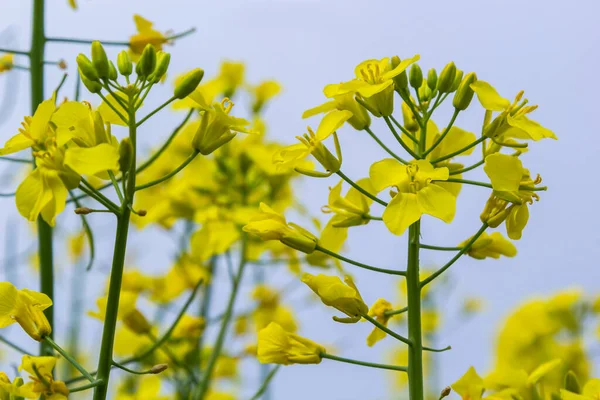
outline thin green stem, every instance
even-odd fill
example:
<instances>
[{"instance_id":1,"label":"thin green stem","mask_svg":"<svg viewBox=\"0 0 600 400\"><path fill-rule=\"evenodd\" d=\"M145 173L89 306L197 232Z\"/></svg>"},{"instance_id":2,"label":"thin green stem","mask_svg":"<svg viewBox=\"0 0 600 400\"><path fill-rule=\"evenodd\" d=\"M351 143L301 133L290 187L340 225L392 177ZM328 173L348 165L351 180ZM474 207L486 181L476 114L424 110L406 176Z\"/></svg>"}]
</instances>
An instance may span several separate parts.
<instances>
[{"instance_id":1,"label":"thin green stem","mask_svg":"<svg viewBox=\"0 0 600 400\"><path fill-rule=\"evenodd\" d=\"M142 375L155 374L154 370L152 369L147 370L143 371L138 371L130 369L127 367L113 360L112 363L113 366L126 372L136 375Z\"/></svg>"},{"instance_id":2,"label":"thin green stem","mask_svg":"<svg viewBox=\"0 0 600 400\"><path fill-rule=\"evenodd\" d=\"M30 164L33 162L32 159L23 159L14 157L2 156L1 158L0 156L0 161L8 161L20 163L26 163Z\"/></svg>"},{"instance_id":3,"label":"thin green stem","mask_svg":"<svg viewBox=\"0 0 600 400\"><path fill-rule=\"evenodd\" d=\"M64 358L71 364L87 379L91 382L94 382L94 379L90 373L82 366L67 352L63 349L49 337L45 337L44 340L46 342L60 354Z\"/></svg>"},{"instance_id":4,"label":"thin green stem","mask_svg":"<svg viewBox=\"0 0 600 400\"><path fill-rule=\"evenodd\" d=\"M101 97L105 104L111 108L123 122L127 125L129 125L129 122L113 104L100 92L98 92L99 97Z\"/></svg>"},{"instance_id":5,"label":"thin green stem","mask_svg":"<svg viewBox=\"0 0 600 400\"><path fill-rule=\"evenodd\" d=\"M96 380L92 382L91 383L74 388L70 388L69 391L71 393L79 392L87 390L95 387L103 383L103 381L101 380Z\"/></svg>"},{"instance_id":6,"label":"thin green stem","mask_svg":"<svg viewBox=\"0 0 600 400\"><path fill-rule=\"evenodd\" d=\"M377 272L395 275L405 276L406 272L405 271L385 269L381 268L375 267L352 260L340 255L336 253L321 247L321 246L317 245L315 249L316 250L335 258L348 263L359 267L365 269Z\"/></svg>"},{"instance_id":7,"label":"thin green stem","mask_svg":"<svg viewBox=\"0 0 600 400\"><path fill-rule=\"evenodd\" d=\"M408 350L408 364L409 398L412 400L423 400L424 396L423 357L422 358L423 346L422 341L421 288L419 284L420 278L419 244L420 236L420 220L409 226L408 243L408 255L406 281L408 310L408 336L412 344Z\"/></svg>"},{"instance_id":8,"label":"thin green stem","mask_svg":"<svg viewBox=\"0 0 600 400\"><path fill-rule=\"evenodd\" d=\"M281 367L281 365L277 365L276 367L272 368L266 376L262 384L257 391L251 398L250 400L257 400L261 398L266 392L270 383Z\"/></svg>"},{"instance_id":9,"label":"thin green stem","mask_svg":"<svg viewBox=\"0 0 600 400\"><path fill-rule=\"evenodd\" d=\"M378 198L364 189L349 178L340 170L335 173L339 176L345 181L353 187L364 195L376 202L384 206L388 206L388 203Z\"/></svg>"},{"instance_id":10,"label":"thin green stem","mask_svg":"<svg viewBox=\"0 0 600 400\"><path fill-rule=\"evenodd\" d=\"M0 48L0 53L6 53L18 55L30 56L30 52L26 51L3 48Z\"/></svg>"},{"instance_id":11,"label":"thin green stem","mask_svg":"<svg viewBox=\"0 0 600 400\"><path fill-rule=\"evenodd\" d=\"M363 217L367 219L372 220L383 221L383 218L381 217L369 215L364 215Z\"/></svg>"},{"instance_id":12,"label":"thin green stem","mask_svg":"<svg viewBox=\"0 0 600 400\"><path fill-rule=\"evenodd\" d=\"M83 227L89 242L90 250L90 258L86 267L86 271L91 270L95 257L95 243L92 229L87 220L84 214L80 215ZM81 203L77 200L71 191L68 191L71 197L74 201L77 208L81 208L82 207ZM103 211L114 212L111 210L93 210L94 212L98 212Z\"/></svg>"},{"instance_id":13,"label":"thin green stem","mask_svg":"<svg viewBox=\"0 0 600 400\"><path fill-rule=\"evenodd\" d=\"M422 156L425 157L433 151L444 139L451 129L457 117L460 112L460 110L456 109L455 110L447 126L444 130L443 132L438 138L432 145L432 146L423 153Z\"/></svg>"},{"instance_id":14,"label":"thin green stem","mask_svg":"<svg viewBox=\"0 0 600 400\"><path fill-rule=\"evenodd\" d=\"M135 187L135 191L139 191L154 186L163 182L171 178L185 168L188 164L192 162L199 153L198 151L194 151L184 162L175 169L168 174L156 180Z\"/></svg>"},{"instance_id":15,"label":"thin green stem","mask_svg":"<svg viewBox=\"0 0 600 400\"><path fill-rule=\"evenodd\" d=\"M420 244L419 247L423 249L435 250L442 251L459 251L463 248L461 247L446 247L423 244Z\"/></svg>"},{"instance_id":16,"label":"thin green stem","mask_svg":"<svg viewBox=\"0 0 600 400\"><path fill-rule=\"evenodd\" d=\"M405 135L411 139L415 144L419 142L415 136L409 131L402 126L395 118L393 115L389 115L391 116L389 117L396 127L398 127Z\"/></svg>"},{"instance_id":17,"label":"thin green stem","mask_svg":"<svg viewBox=\"0 0 600 400\"><path fill-rule=\"evenodd\" d=\"M407 372L409 368L402 366L398 366L382 364L368 362L351 359L340 357L325 353L321 353L321 357L324 358L340 362L369 367L374 368Z\"/></svg>"},{"instance_id":18,"label":"thin green stem","mask_svg":"<svg viewBox=\"0 0 600 400\"><path fill-rule=\"evenodd\" d=\"M111 202L108 202L98 195L99 191L93 191L82 185L81 184L78 188L89 196L103 205L109 210L117 215L121 212L115 204ZM73 197L72 199L73 201L78 200L82 197L80 196L78 197Z\"/></svg>"},{"instance_id":19,"label":"thin green stem","mask_svg":"<svg viewBox=\"0 0 600 400\"><path fill-rule=\"evenodd\" d=\"M410 346L412 346L412 341L405 337L398 334L377 321L377 320L366 314L362 316L374 325L379 329L398 340Z\"/></svg>"},{"instance_id":20,"label":"thin green stem","mask_svg":"<svg viewBox=\"0 0 600 400\"><path fill-rule=\"evenodd\" d=\"M119 184L113 172L112 171L108 171L108 174L119 199L119 200L122 204L124 201L124 197L119 186Z\"/></svg>"},{"instance_id":21,"label":"thin green stem","mask_svg":"<svg viewBox=\"0 0 600 400\"><path fill-rule=\"evenodd\" d=\"M192 382L197 385L199 383L197 378L194 372L189 365L182 363L175 354L171 351L167 345L160 348L177 368L181 369L185 371ZM146 335L154 342L159 341L156 337L150 333Z\"/></svg>"},{"instance_id":22,"label":"thin green stem","mask_svg":"<svg viewBox=\"0 0 600 400\"><path fill-rule=\"evenodd\" d=\"M461 174L472 170L477 168L485 163L485 160L480 160L480 161L468 167L467 167L457 170L450 171L449 176Z\"/></svg>"},{"instance_id":23,"label":"thin green stem","mask_svg":"<svg viewBox=\"0 0 600 400\"><path fill-rule=\"evenodd\" d=\"M465 246L446 264L421 282L419 286L422 288L435 279L449 268L464 254L470 249L475 242L485 231L488 227L487 223L483 223L483 224L476 234L472 236Z\"/></svg>"},{"instance_id":24,"label":"thin green stem","mask_svg":"<svg viewBox=\"0 0 600 400\"><path fill-rule=\"evenodd\" d=\"M404 313L408 311L408 307L405 307L400 309L394 310L385 311L384 314L384 315L389 316L398 315Z\"/></svg>"},{"instance_id":25,"label":"thin green stem","mask_svg":"<svg viewBox=\"0 0 600 400\"><path fill-rule=\"evenodd\" d=\"M396 139L399 143L409 155L415 159L419 159L419 156L404 142L395 129L392 124L389 118L385 116L383 117L388 127Z\"/></svg>"},{"instance_id":26,"label":"thin green stem","mask_svg":"<svg viewBox=\"0 0 600 400\"><path fill-rule=\"evenodd\" d=\"M147 115L138 122L137 124L138 128L140 126L150 118L178 98L174 97L176 96L173 96Z\"/></svg>"},{"instance_id":27,"label":"thin green stem","mask_svg":"<svg viewBox=\"0 0 600 400\"><path fill-rule=\"evenodd\" d=\"M454 152L438 158L430 162L434 164L447 160L456 156L463 153L468 150L485 140L486 136L483 136L466 146Z\"/></svg>"},{"instance_id":28,"label":"thin green stem","mask_svg":"<svg viewBox=\"0 0 600 400\"><path fill-rule=\"evenodd\" d=\"M31 352L25 349L10 341L2 336L0 336L0 342L1 342L7 345L13 349L23 354L31 354Z\"/></svg>"},{"instance_id":29,"label":"thin green stem","mask_svg":"<svg viewBox=\"0 0 600 400\"><path fill-rule=\"evenodd\" d=\"M209 264L209 276L213 277L205 286L202 298L200 305L200 312L199 314L208 325L209 319L209 312L211 304L212 296L212 284L214 276L216 270L217 256L213 256ZM198 340L195 347L194 351L195 365L202 366L202 350L205 338L205 334L203 333Z\"/></svg>"},{"instance_id":30,"label":"thin green stem","mask_svg":"<svg viewBox=\"0 0 600 400\"><path fill-rule=\"evenodd\" d=\"M374 133L369 127L365 127L365 129L364 129L380 146L382 148L390 155L397 160L404 164L407 164L408 162L397 155L384 144Z\"/></svg>"},{"instance_id":31,"label":"thin green stem","mask_svg":"<svg viewBox=\"0 0 600 400\"><path fill-rule=\"evenodd\" d=\"M450 178L445 181L446 182L461 183L493 189L492 184L476 181L460 179ZM535 187L523 185L524 186L519 186L519 190L530 191L546 191L547 187L545 186Z\"/></svg>"},{"instance_id":32,"label":"thin green stem","mask_svg":"<svg viewBox=\"0 0 600 400\"><path fill-rule=\"evenodd\" d=\"M423 349L425 351L434 352L438 353L448 351L452 349L452 347L450 346L438 349L433 348L424 346Z\"/></svg>"},{"instance_id":33,"label":"thin green stem","mask_svg":"<svg viewBox=\"0 0 600 400\"><path fill-rule=\"evenodd\" d=\"M47 41L51 42L90 45L94 40L72 38L58 37L48 37ZM119 41L101 40L101 43L105 46L118 46L125 47L130 46L130 41ZM184 37L193 33L197 29L191 28L185 31L165 38L166 41L175 40Z\"/></svg>"},{"instance_id":34,"label":"thin green stem","mask_svg":"<svg viewBox=\"0 0 600 400\"><path fill-rule=\"evenodd\" d=\"M236 301L245 268L247 261L246 257L248 241L247 235L243 233L242 240L242 244L240 254L240 259L237 273L233 282L232 287L227 306L215 344L212 347L212 351L206 368L203 373L202 381L198 390L193 397L194 400L203 400L207 394L212 382L212 377L218 358L221 353L230 322L232 318L234 306Z\"/></svg>"}]
</instances>

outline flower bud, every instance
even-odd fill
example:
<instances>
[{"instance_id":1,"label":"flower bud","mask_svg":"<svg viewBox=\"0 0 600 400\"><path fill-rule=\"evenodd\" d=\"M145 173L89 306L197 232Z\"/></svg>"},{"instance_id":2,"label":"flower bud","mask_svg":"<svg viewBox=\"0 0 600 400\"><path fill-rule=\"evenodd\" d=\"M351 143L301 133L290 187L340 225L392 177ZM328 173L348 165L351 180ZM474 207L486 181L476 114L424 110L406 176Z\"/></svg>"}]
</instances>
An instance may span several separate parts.
<instances>
[{"instance_id":1,"label":"flower bud","mask_svg":"<svg viewBox=\"0 0 600 400\"><path fill-rule=\"evenodd\" d=\"M581 387L578 380L576 374L571 370L566 374L565 379L565 383L564 385L566 390L573 393L577 394L581 394Z\"/></svg>"},{"instance_id":2,"label":"flower bud","mask_svg":"<svg viewBox=\"0 0 600 400\"><path fill-rule=\"evenodd\" d=\"M438 77L437 72L434 68L432 68L428 71L427 80L427 85L432 92L436 89L438 81Z\"/></svg>"},{"instance_id":3,"label":"flower bud","mask_svg":"<svg viewBox=\"0 0 600 400\"><path fill-rule=\"evenodd\" d=\"M174 96L179 99L183 99L194 91L201 81L204 75L204 71L200 68L196 68L185 75L176 86L174 90Z\"/></svg>"},{"instance_id":4,"label":"flower bud","mask_svg":"<svg viewBox=\"0 0 600 400\"><path fill-rule=\"evenodd\" d=\"M162 52L162 51L157 53L157 64L155 69L149 79L153 84L159 82L166 73L170 62L170 53Z\"/></svg>"},{"instance_id":5,"label":"flower bud","mask_svg":"<svg viewBox=\"0 0 600 400\"><path fill-rule=\"evenodd\" d=\"M124 173L129 171L131 167L133 158L133 148L130 139L126 137L126 138L122 139L119 145L119 155L120 155L119 159L120 171Z\"/></svg>"},{"instance_id":6,"label":"flower bud","mask_svg":"<svg viewBox=\"0 0 600 400\"><path fill-rule=\"evenodd\" d=\"M80 215L86 215L92 213L93 211L92 209L85 207L79 207L74 209L75 214Z\"/></svg>"},{"instance_id":7,"label":"flower bud","mask_svg":"<svg viewBox=\"0 0 600 400\"><path fill-rule=\"evenodd\" d=\"M447 386L441 391L439 399L440 400L450 395L451 391L451 387Z\"/></svg>"},{"instance_id":8,"label":"flower bud","mask_svg":"<svg viewBox=\"0 0 600 400\"><path fill-rule=\"evenodd\" d=\"M437 83L437 87L440 93L450 93L455 80L457 70L454 62L450 62L445 66L441 72Z\"/></svg>"},{"instance_id":9,"label":"flower bud","mask_svg":"<svg viewBox=\"0 0 600 400\"><path fill-rule=\"evenodd\" d=\"M115 66L113 62L111 61L109 61L109 68L108 79L114 81L116 81L118 77L118 74Z\"/></svg>"},{"instance_id":10,"label":"flower bud","mask_svg":"<svg viewBox=\"0 0 600 400\"><path fill-rule=\"evenodd\" d=\"M399 92L408 93L408 79L406 71L404 71L398 75L393 78L395 86L395 90ZM402 62L398 56L393 56L391 60L391 65L393 70L397 66Z\"/></svg>"},{"instance_id":11,"label":"flower bud","mask_svg":"<svg viewBox=\"0 0 600 400\"><path fill-rule=\"evenodd\" d=\"M454 96L453 102L453 106L458 110L465 110L469 106L472 99L474 95L474 92L470 85L477 80L477 76L473 71L464 77L457 90Z\"/></svg>"},{"instance_id":12,"label":"flower bud","mask_svg":"<svg viewBox=\"0 0 600 400\"><path fill-rule=\"evenodd\" d=\"M118 54L117 59L117 64L120 74L124 76L128 76L132 74L133 68L132 62L126 50L123 50Z\"/></svg>"},{"instance_id":13,"label":"flower bud","mask_svg":"<svg viewBox=\"0 0 600 400\"><path fill-rule=\"evenodd\" d=\"M13 318L31 338L37 341L42 341L45 337L50 335L52 331L49 321L42 310L35 306L27 305L24 308L22 313L13 317Z\"/></svg>"},{"instance_id":14,"label":"flower bud","mask_svg":"<svg viewBox=\"0 0 600 400\"><path fill-rule=\"evenodd\" d=\"M86 88L92 93L100 93L102 89L102 85L97 81L92 81L87 78L81 71L81 69L79 69L80 75L81 80Z\"/></svg>"},{"instance_id":15,"label":"flower bud","mask_svg":"<svg viewBox=\"0 0 600 400\"><path fill-rule=\"evenodd\" d=\"M156 364L158 365L154 365L150 370L150 373L153 374L158 374L168 369L168 364Z\"/></svg>"},{"instance_id":16,"label":"flower bud","mask_svg":"<svg viewBox=\"0 0 600 400\"><path fill-rule=\"evenodd\" d=\"M290 222L289 226L296 230L289 233L284 233L280 241L284 244L292 248L303 252L307 254L311 254L315 251L318 241L318 240L313 234L301 227L295 224Z\"/></svg>"},{"instance_id":17,"label":"flower bud","mask_svg":"<svg viewBox=\"0 0 600 400\"><path fill-rule=\"evenodd\" d=\"M486 203L485 207L480 216L480 220L484 223L487 223L491 228L495 228L499 226L507 217L510 211L510 207L507 208L508 202L505 200L499 198L493 194L492 194Z\"/></svg>"},{"instance_id":18,"label":"flower bud","mask_svg":"<svg viewBox=\"0 0 600 400\"><path fill-rule=\"evenodd\" d=\"M429 87L427 81L423 80L421 86L417 91L417 93L419 100L423 103L427 102L428 101L432 98L433 93L431 89Z\"/></svg>"},{"instance_id":19,"label":"flower bud","mask_svg":"<svg viewBox=\"0 0 600 400\"><path fill-rule=\"evenodd\" d=\"M418 64L412 64L409 75L409 80L410 84L413 88L417 90L421 87L423 80L423 74L421 69Z\"/></svg>"},{"instance_id":20,"label":"flower bud","mask_svg":"<svg viewBox=\"0 0 600 400\"><path fill-rule=\"evenodd\" d=\"M92 63L85 55L80 53L76 58L77 63L79 68L79 72L82 77L86 77L89 81L96 82L99 80L99 75Z\"/></svg>"},{"instance_id":21,"label":"flower bud","mask_svg":"<svg viewBox=\"0 0 600 400\"><path fill-rule=\"evenodd\" d=\"M93 41L91 47L92 63L96 70L99 78L108 78L109 72L109 68L108 59L105 51L102 45L99 41Z\"/></svg>"},{"instance_id":22,"label":"flower bud","mask_svg":"<svg viewBox=\"0 0 600 400\"><path fill-rule=\"evenodd\" d=\"M140 77L145 78L149 76L154 70L156 66L157 57L155 47L148 43L144 49L138 63L138 67L136 71Z\"/></svg>"},{"instance_id":23,"label":"flower bud","mask_svg":"<svg viewBox=\"0 0 600 400\"><path fill-rule=\"evenodd\" d=\"M454 81L450 90L450 92L453 92L457 90L462 80L464 73L462 70L458 69L457 68L455 76Z\"/></svg>"},{"instance_id":24,"label":"flower bud","mask_svg":"<svg viewBox=\"0 0 600 400\"><path fill-rule=\"evenodd\" d=\"M402 112L404 124L405 128L409 131L413 133L417 132L419 130L419 126L415 116L409 106L404 102L402 104Z\"/></svg>"}]
</instances>

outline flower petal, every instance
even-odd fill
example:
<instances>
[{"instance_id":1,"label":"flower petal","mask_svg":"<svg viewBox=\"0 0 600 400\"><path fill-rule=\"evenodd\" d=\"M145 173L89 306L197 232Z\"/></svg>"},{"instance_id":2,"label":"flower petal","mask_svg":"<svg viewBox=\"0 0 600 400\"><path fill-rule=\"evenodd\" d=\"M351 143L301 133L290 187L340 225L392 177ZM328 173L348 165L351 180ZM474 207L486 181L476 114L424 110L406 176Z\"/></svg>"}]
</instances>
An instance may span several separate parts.
<instances>
[{"instance_id":1,"label":"flower petal","mask_svg":"<svg viewBox=\"0 0 600 400\"><path fill-rule=\"evenodd\" d=\"M437 185L432 183L423 188L417 192L417 199L423 213L433 216L442 220L447 223L452 222L456 211L456 197L452 195L449 191Z\"/></svg>"},{"instance_id":2,"label":"flower petal","mask_svg":"<svg viewBox=\"0 0 600 400\"><path fill-rule=\"evenodd\" d=\"M506 191L513 192L518 191L523 174L523 169L522 162L516 157L499 153L495 153L486 157L485 160L484 170L490 179L493 189L497 191Z\"/></svg>"},{"instance_id":3,"label":"flower petal","mask_svg":"<svg viewBox=\"0 0 600 400\"><path fill-rule=\"evenodd\" d=\"M317 129L316 134L317 140L322 141L329 137L334 132L342 126L348 119L352 117L352 112L345 110L334 110L324 116L319 125Z\"/></svg>"},{"instance_id":4,"label":"flower petal","mask_svg":"<svg viewBox=\"0 0 600 400\"><path fill-rule=\"evenodd\" d=\"M395 235L402 235L409 226L421 218L422 212L417 199L417 195L410 193L398 193L389 203L383 214L383 220L387 228Z\"/></svg>"},{"instance_id":5,"label":"flower petal","mask_svg":"<svg viewBox=\"0 0 600 400\"><path fill-rule=\"evenodd\" d=\"M528 118L524 115L519 116L515 118L508 115L507 120L508 124L516 128L518 128L526 132L529 137L533 140L536 141L540 140L544 138L551 138L557 140L556 135L551 130L544 127L537 122L532 120Z\"/></svg>"},{"instance_id":6,"label":"flower petal","mask_svg":"<svg viewBox=\"0 0 600 400\"><path fill-rule=\"evenodd\" d=\"M395 185L404 180L407 179L407 172L406 167L397 160L392 158L386 158L371 165L369 172L373 188L377 193L381 192L384 188Z\"/></svg>"},{"instance_id":7,"label":"flower petal","mask_svg":"<svg viewBox=\"0 0 600 400\"><path fill-rule=\"evenodd\" d=\"M80 175L92 175L107 171L119 170L119 153L118 148L106 143L89 148L77 147L71 147L67 149L65 153L64 164L72 169Z\"/></svg>"},{"instance_id":8,"label":"flower petal","mask_svg":"<svg viewBox=\"0 0 600 400\"><path fill-rule=\"evenodd\" d=\"M507 99L500 96L494 87L493 87L488 83L484 81L478 80L470 85L471 89L473 89L477 96L479 101L484 108L491 111L503 111L510 106L510 101Z\"/></svg>"}]
</instances>

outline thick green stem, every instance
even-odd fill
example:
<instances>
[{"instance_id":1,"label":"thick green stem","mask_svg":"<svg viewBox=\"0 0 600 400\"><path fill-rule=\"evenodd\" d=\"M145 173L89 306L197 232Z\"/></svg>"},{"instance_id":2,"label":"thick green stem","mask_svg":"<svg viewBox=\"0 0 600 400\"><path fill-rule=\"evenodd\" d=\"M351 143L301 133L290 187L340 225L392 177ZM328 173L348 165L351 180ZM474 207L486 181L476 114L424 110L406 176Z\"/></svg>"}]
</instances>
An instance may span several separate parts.
<instances>
[{"instance_id":1,"label":"thick green stem","mask_svg":"<svg viewBox=\"0 0 600 400\"><path fill-rule=\"evenodd\" d=\"M120 215L118 214L116 234L106 310L101 346L96 378L102 382L94 391L94 400L103 400L107 398L115 337L115 333L126 252L127 240L131 211L127 204L134 201L136 175L135 171L136 159L136 138L137 130L134 106L131 97L129 103L129 136L133 150L131 166L128 177L124 201L121 206Z\"/></svg>"},{"instance_id":2,"label":"thick green stem","mask_svg":"<svg viewBox=\"0 0 600 400\"><path fill-rule=\"evenodd\" d=\"M421 315L421 296L419 259L420 220L409 227L408 252L408 261L406 279L407 290L408 318L408 335L411 345L408 349L409 355L408 360L409 396L410 400L423 400L424 396L423 362L422 357L423 349L422 338Z\"/></svg>"}]
</instances>

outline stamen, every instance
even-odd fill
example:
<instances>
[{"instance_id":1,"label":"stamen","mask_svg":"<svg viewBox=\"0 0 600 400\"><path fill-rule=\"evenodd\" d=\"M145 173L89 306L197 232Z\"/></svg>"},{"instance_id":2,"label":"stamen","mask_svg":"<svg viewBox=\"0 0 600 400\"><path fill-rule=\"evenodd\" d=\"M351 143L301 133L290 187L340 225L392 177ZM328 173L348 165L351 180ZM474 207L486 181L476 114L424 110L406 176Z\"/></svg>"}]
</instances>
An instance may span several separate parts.
<instances>
[{"instance_id":1,"label":"stamen","mask_svg":"<svg viewBox=\"0 0 600 400\"><path fill-rule=\"evenodd\" d=\"M226 114L230 114L229 113L234 105L234 103L228 98L226 97L222 99L221 104Z\"/></svg>"}]
</instances>

